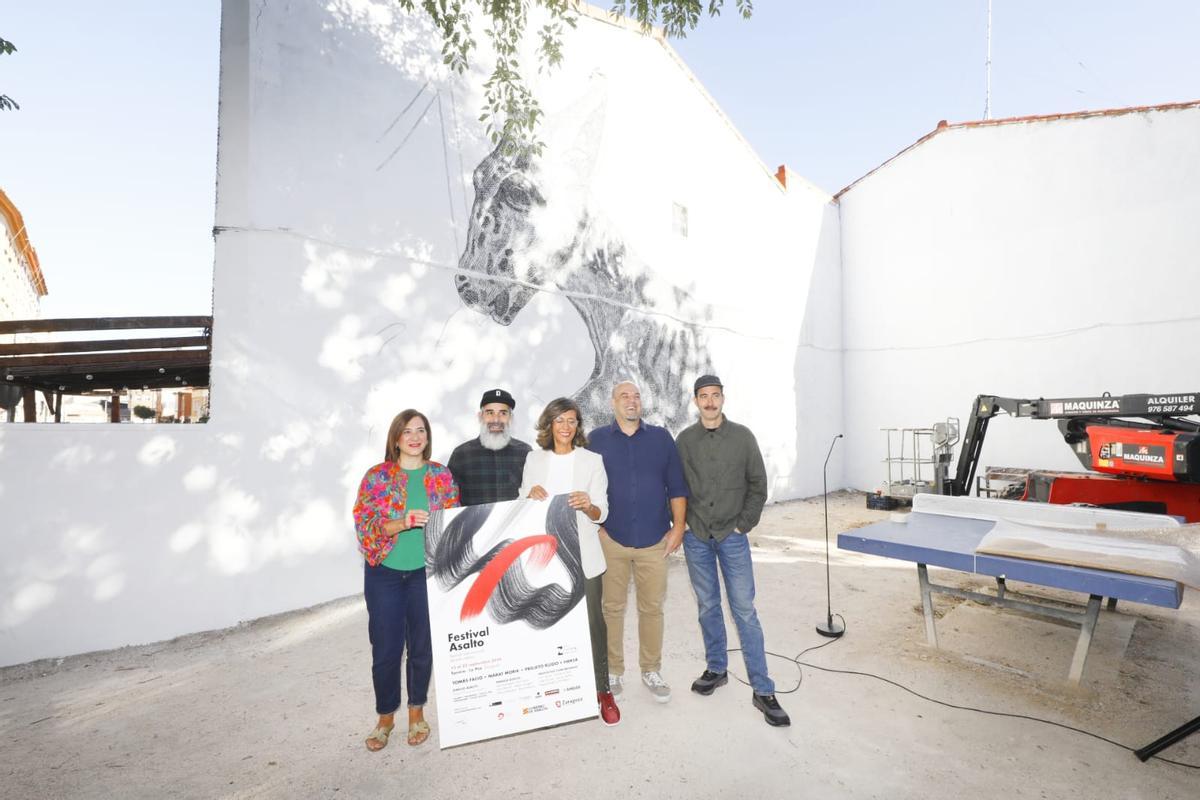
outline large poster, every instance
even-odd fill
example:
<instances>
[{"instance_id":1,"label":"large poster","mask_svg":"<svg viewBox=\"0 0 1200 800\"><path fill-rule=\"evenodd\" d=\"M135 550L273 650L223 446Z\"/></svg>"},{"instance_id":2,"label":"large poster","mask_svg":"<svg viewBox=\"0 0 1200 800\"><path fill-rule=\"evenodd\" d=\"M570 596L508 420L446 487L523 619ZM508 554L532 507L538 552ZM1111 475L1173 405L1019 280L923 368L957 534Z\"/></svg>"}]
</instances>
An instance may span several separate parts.
<instances>
[{"instance_id":1,"label":"large poster","mask_svg":"<svg viewBox=\"0 0 1200 800\"><path fill-rule=\"evenodd\" d=\"M520 500L441 511L432 515L425 529L431 629L440 746L444 748L595 716L597 708L576 517L564 494L546 501Z\"/></svg>"}]
</instances>

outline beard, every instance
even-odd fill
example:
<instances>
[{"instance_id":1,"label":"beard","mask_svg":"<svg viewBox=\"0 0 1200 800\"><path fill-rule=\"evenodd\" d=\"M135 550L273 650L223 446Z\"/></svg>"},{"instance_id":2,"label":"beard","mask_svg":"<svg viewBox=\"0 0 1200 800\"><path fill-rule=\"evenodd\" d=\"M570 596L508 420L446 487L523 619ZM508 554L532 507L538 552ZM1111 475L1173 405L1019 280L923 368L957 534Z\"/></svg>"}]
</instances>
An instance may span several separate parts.
<instances>
[{"instance_id":1,"label":"beard","mask_svg":"<svg viewBox=\"0 0 1200 800\"><path fill-rule=\"evenodd\" d=\"M499 432L494 432L490 431L487 422L481 422L479 438L481 445L486 449L497 451L505 448L511 440L511 435L507 425Z\"/></svg>"}]
</instances>

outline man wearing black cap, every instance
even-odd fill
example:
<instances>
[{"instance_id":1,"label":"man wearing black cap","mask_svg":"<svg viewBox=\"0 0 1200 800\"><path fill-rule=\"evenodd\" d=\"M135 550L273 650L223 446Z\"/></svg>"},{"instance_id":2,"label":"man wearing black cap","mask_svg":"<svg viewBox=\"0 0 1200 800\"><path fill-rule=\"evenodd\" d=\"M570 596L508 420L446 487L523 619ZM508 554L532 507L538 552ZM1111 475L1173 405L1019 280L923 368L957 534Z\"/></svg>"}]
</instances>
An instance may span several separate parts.
<instances>
[{"instance_id":1,"label":"man wearing black cap","mask_svg":"<svg viewBox=\"0 0 1200 800\"><path fill-rule=\"evenodd\" d=\"M791 721L774 697L775 686L768 674L763 633L753 602L755 590L748 533L759 521L767 496L767 479L763 459L752 431L727 419L723 413L724 394L720 378L705 374L694 383L694 397L701 419L680 433L676 442L692 498L687 507L687 531L682 542L691 582L696 595L707 668L691 687L697 694L708 695L727 682L727 642L717 569L724 577L727 598L737 630L752 692L752 703L772 726L787 726Z\"/></svg>"},{"instance_id":2,"label":"man wearing black cap","mask_svg":"<svg viewBox=\"0 0 1200 800\"><path fill-rule=\"evenodd\" d=\"M527 443L511 437L509 430L515 401L511 394L502 388L485 391L481 399L479 412L480 436L463 443L454 449L447 464L460 490L462 505L467 506L512 500L518 497L525 459L531 448Z\"/></svg>"}]
</instances>

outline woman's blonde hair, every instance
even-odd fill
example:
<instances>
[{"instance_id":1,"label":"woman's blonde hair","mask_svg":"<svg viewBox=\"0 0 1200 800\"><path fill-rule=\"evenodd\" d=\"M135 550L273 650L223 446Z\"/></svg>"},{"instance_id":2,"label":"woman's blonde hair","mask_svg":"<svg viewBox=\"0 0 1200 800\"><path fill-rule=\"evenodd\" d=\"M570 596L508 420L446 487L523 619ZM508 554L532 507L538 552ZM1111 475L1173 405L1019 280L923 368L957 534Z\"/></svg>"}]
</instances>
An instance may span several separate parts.
<instances>
[{"instance_id":1,"label":"woman's blonde hair","mask_svg":"<svg viewBox=\"0 0 1200 800\"><path fill-rule=\"evenodd\" d=\"M400 452L397 442L405 426L415 417L420 417L423 422L427 435L427 442L421 456L426 461L430 460L432 448L432 431L427 417L420 411L413 409L406 409L398 414L391 423L388 431L385 449L385 461L391 462L398 461Z\"/></svg>"},{"instance_id":2,"label":"woman's blonde hair","mask_svg":"<svg viewBox=\"0 0 1200 800\"><path fill-rule=\"evenodd\" d=\"M537 444L544 450L552 450L554 445L552 427L553 420L560 415L570 411L575 411L578 424L572 443L573 447L581 448L587 446L587 439L584 433L584 420L579 406L571 398L561 397L550 401L539 417L536 427L537 434L536 439Z\"/></svg>"}]
</instances>

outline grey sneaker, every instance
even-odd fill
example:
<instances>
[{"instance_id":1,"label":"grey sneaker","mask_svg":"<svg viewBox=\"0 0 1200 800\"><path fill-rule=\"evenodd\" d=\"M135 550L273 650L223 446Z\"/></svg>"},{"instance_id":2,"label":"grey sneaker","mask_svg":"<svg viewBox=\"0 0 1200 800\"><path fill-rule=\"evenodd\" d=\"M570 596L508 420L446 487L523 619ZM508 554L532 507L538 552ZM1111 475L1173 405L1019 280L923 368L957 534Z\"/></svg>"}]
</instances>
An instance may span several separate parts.
<instances>
[{"instance_id":1,"label":"grey sneaker","mask_svg":"<svg viewBox=\"0 0 1200 800\"><path fill-rule=\"evenodd\" d=\"M774 694L761 695L752 691L752 705L764 714L765 721L772 726L790 726L790 718L778 703Z\"/></svg>"},{"instance_id":2,"label":"grey sneaker","mask_svg":"<svg viewBox=\"0 0 1200 800\"><path fill-rule=\"evenodd\" d=\"M651 692L657 702L661 703L665 703L669 701L671 696L671 690L669 686L658 671L642 672L641 678L643 683Z\"/></svg>"},{"instance_id":3,"label":"grey sneaker","mask_svg":"<svg viewBox=\"0 0 1200 800\"><path fill-rule=\"evenodd\" d=\"M691 686L692 691L704 696L711 695L718 687L728 684L728 676L727 672L717 673L707 669L702 674Z\"/></svg>"},{"instance_id":4,"label":"grey sneaker","mask_svg":"<svg viewBox=\"0 0 1200 800\"><path fill-rule=\"evenodd\" d=\"M620 696L623 688L623 680L621 675L616 675L609 673L608 677L610 693L615 697L613 698Z\"/></svg>"}]
</instances>

